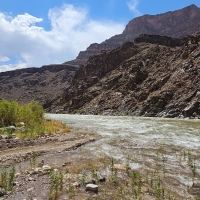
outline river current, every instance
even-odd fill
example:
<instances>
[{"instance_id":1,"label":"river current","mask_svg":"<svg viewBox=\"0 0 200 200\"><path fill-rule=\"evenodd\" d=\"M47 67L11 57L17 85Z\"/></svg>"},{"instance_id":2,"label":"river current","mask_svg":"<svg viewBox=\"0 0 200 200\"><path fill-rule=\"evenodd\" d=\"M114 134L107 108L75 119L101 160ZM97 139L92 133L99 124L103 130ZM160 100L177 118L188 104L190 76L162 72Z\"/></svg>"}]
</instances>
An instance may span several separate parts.
<instances>
[{"instance_id":1,"label":"river current","mask_svg":"<svg viewBox=\"0 0 200 200\"><path fill-rule=\"evenodd\" d=\"M185 192L187 186L192 186L192 175L191 170L188 166L188 160L187 155L191 155L196 167L197 173L194 181L199 182L200 166L200 120L180 119L150 118L123 116L78 115L58 114L46 114L47 118L55 119L67 124L72 130L78 131L83 133L91 133L100 135L103 138L87 145L81 148L80 153L83 155L93 157L101 155L106 155L115 158L121 163L125 164L128 156L130 160L130 165L132 169L143 171L146 170L151 170L157 168L154 166L165 165L165 171L168 175L169 181L171 181L171 187L176 186L176 190Z\"/></svg>"}]
</instances>

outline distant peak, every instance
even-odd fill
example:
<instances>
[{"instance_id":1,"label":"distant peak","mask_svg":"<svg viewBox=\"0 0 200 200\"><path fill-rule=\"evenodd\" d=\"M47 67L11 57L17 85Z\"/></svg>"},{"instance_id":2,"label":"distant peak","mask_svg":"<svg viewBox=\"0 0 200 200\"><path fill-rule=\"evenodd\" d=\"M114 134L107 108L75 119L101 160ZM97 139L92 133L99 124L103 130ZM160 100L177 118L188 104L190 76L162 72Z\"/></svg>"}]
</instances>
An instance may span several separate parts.
<instances>
[{"instance_id":1,"label":"distant peak","mask_svg":"<svg viewBox=\"0 0 200 200\"><path fill-rule=\"evenodd\" d=\"M194 4L192 4L186 7L184 8L196 8L194 9L199 8Z\"/></svg>"}]
</instances>

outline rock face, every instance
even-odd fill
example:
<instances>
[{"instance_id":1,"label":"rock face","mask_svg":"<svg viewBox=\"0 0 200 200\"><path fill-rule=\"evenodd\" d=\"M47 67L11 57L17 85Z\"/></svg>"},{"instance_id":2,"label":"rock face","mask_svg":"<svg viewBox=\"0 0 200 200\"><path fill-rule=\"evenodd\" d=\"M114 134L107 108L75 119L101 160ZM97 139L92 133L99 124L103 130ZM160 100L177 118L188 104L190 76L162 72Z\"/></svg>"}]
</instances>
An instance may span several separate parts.
<instances>
[{"instance_id":1,"label":"rock face","mask_svg":"<svg viewBox=\"0 0 200 200\"><path fill-rule=\"evenodd\" d=\"M22 69L0 73L0 97L5 99L10 100L18 99L19 102L28 102L32 100L36 100L40 102L45 108L49 107L54 100L60 96L63 92L69 85L74 75L77 68L72 66L62 64L60 65L52 65L44 66L40 68L32 68Z\"/></svg>"},{"instance_id":2,"label":"rock face","mask_svg":"<svg viewBox=\"0 0 200 200\"><path fill-rule=\"evenodd\" d=\"M65 63L72 64L78 66L82 64L87 61L90 56L100 52L102 50L111 50L120 46L126 42L129 41L133 42L135 38L142 34L146 34L163 35L172 37L177 38L181 38L190 35L194 33L200 33L200 9L194 5L190 5L190 6L176 11L155 15L146 15L139 17L135 18L128 23L125 29L122 34L116 35L105 41L99 44L97 43L91 44L85 51L81 51L75 60L69 61Z\"/></svg>"},{"instance_id":3,"label":"rock face","mask_svg":"<svg viewBox=\"0 0 200 200\"><path fill-rule=\"evenodd\" d=\"M113 50L109 51L103 51L98 54L91 56L87 62L79 68L75 75L71 85L65 93L60 101L60 105L69 112L76 110L81 110L87 113L95 113L124 114L134 115L151 116L179 117L177 116L191 117L195 112L198 116L200 113L199 109L200 93L200 48L198 44L200 37L199 35L187 37L183 39L177 39L155 35L146 35L144 34L135 40L136 43L128 42Z\"/></svg>"},{"instance_id":4,"label":"rock face","mask_svg":"<svg viewBox=\"0 0 200 200\"><path fill-rule=\"evenodd\" d=\"M48 112L50 108L55 111L59 104L58 100L61 99L63 92L67 90L74 76L75 72L79 66L89 60L85 66L80 67L69 90L63 97L61 101L61 106L66 103L66 109L70 111L76 109L80 109L101 93L103 97L104 95L101 90L107 91L114 86L119 87L118 81L126 85L124 87L140 96L135 98L135 104L138 104L138 97L140 102L147 98L150 92L157 90L160 86L165 84L170 76L169 72L163 66L170 66L170 61L161 59L169 59L173 60L174 52L179 51L174 47L180 47L181 53L176 55L180 58L190 63L191 51L188 47L181 48L186 43L196 45L195 39L186 40L179 40L166 37L169 36L179 38L192 34L200 32L200 9L194 5L179 10L156 15L145 15L134 19L129 22L122 34L114 36L100 44L95 43L90 45L86 51L81 51L75 60L69 61L64 64L52 65L44 66L40 68L30 68L0 73L0 97L10 100L17 99L21 102L27 102L34 99L39 101ZM134 108L122 108L121 102L112 107L107 99L102 98L100 105L106 104L102 108L97 106L96 110L103 110L106 108L115 110L119 108L124 112L126 110L135 113ZM159 80L150 73L150 67L156 74L155 63L156 59L158 64L157 68L163 67L163 81ZM140 95L139 91L143 86L138 87L147 77L151 77L152 81L148 84L153 84L151 91L145 89ZM187 106L184 112L184 116L188 116L199 105L195 103ZM117 67L125 70L123 73L118 69L118 75L107 75ZM97 84L92 90L81 97L83 91L94 85ZM131 65L138 66L131 71L121 63L127 62L127 67ZM126 86L130 80L136 81L137 87L137 91L133 90L134 86L130 83ZM127 96L123 104L127 106L127 102L131 98L133 102L133 94ZM134 55L137 62L129 63L127 59L132 58ZM128 41L133 42L136 37L137 46L130 43L123 44ZM125 95L117 90L116 97ZM150 43L153 45L140 45L142 42ZM156 51L162 52L163 51L167 53L157 55ZM88 106L96 106L95 101ZM177 116L177 111L176 114L172 113L171 116ZM162 45L158 49L156 44ZM152 110L153 115L158 112ZM147 48L153 51L148 53ZM177 63L173 61L174 66L177 66ZM79 97L83 98L81 103ZM163 35L161 38L156 35ZM145 115L142 111L140 114ZM130 48L130 52L126 49ZM139 68L144 65L144 68ZM105 99L107 102L103 102ZM167 105L166 101L164 104Z\"/></svg>"}]
</instances>

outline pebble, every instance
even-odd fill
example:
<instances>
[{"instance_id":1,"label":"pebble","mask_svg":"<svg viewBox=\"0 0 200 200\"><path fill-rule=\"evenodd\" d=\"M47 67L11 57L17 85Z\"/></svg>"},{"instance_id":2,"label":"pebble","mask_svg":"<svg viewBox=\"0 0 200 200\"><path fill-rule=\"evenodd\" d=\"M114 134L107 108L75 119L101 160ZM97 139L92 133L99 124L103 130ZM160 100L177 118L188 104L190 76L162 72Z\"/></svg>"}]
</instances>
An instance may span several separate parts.
<instances>
[{"instance_id":1,"label":"pebble","mask_svg":"<svg viewBox=\"0 0 200 200\"><path fill-rule=\"evenodd\" d=\"M0 188L0 197L5 195L6 193L6 191L2 188Z\"/></svg>"},{"instance_id":2,"label":"pebble","mask_svg":"<svg viewBox=\"0 0 200 200\"><path fill-rule=\"evenodd\" d=\"M29 176L28 181L35 181L35 179L31 177L30 178Z\"/></svg>"},{"instance_id":3,"label":"pebble","mask_svg":"<svg viewBox=\"0 0 200 200\"><path fill-rule=\"evenodd\" d=\"M32 187L28 189L27 188L27 192L33 191L35 189Z\"/></svg>"},{"instance_id":4,"label":"pebble","mask_svg":"<svg viewBox=\"0 0 200 200\"><path fill-rule=\"evenodd\" d=\"M48 165L43 165L42 170L50 170L52 168Z\"/></svg>"},{"instance_id":5,"label":"pebble","mask_svg":"<svg viewBox=\"0 0 200 200\"><path fill-rule=\"evenodd\" d=\"M80 187L80 183L79 182L75 182L74 184L73 182L73 187L77 188Z\"/></svg>"}]
</instances>

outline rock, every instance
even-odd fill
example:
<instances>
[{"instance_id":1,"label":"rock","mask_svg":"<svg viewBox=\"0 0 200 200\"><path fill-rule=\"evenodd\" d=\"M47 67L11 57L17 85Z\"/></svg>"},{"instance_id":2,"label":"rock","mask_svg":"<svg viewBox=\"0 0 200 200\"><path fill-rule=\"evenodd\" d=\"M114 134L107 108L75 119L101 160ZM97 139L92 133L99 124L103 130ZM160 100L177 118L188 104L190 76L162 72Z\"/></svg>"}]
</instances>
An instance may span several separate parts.
<instances>
[{"instance_id":1,"label":"rock","mask_svg":"<svg viewBox=\"0 0 200 200\"><path fill-rule=\"evenodd\" d=\"M100 178L99 177L99 182L102 183L106 181L106 178L104 177Z\"/></svg>"},{"instance_id":2,"label":"rock","mask_svg":"<svg viewBox=\"0 0 200 200\"><path fill-rule=\"evenodd\" d=\"M63 163L62 166L65 167L66 165L66 163Z\"/></svg>"},{"instance_id":3,"label":"rock","mask_svg":"<svg viewBox=\"0 0 200 200\"><path fill-rule=\"evenodd\" d=\"M104 50L111 50L117 48L123 44L127 41L132 41L141 34L145 33L150 34L154 33L156 35L164 35L173 37L177 38L181 38L199 31L198 26L196 27L192 26L192 24L198 24L200 19L199 10L200 9L192 5L182 9L174 11L170 13L170 19L171 21L170 26L167 22L169 16L167 12L156 16L154 15L145 15L134 19L129 22L126 27L122 34L114 36L99 44L95 43L91 44L85 51L81 51L75 60L69 61L65 63L76 65L82 65L87 61L89 57L99 53L104 52ZM167 41L163 44L168 45L174 44L171 41ZM195 17L191 17L190 13L194 13ZM159 43L158 38L154 43ZM185 16L188 20L188 22L185 21ZM153 21L158 23L150 23Z\"/></svg>"},{"instance_id":4,"label":"rock","mask_svg":"<svg viewBox=\"0 0 200 200\"><path fill-rule=\"evenodd\" d=\"M42 172L42 168L38 167L36 168L32 171L31 170L30 175L40 174L38 173Z\"/></svg>"},{"instance_id":5,"label":"rock","mask_svg":"<svg viewBox=\"0 0 200 200\"><path fill-rule=\"evenodd\" d=\"M0 197L6 195L6 193L5 189L4 189L0 187Z\"/></svg>"},{"instance_id":6,"label":"rock","mask_svg":"<svg viewBox=\"0 0 200 200\"><path fill-rule=\"evenodd\" d=\"M43 170L47 171L53 169L48 165L43 165L42 170Z\"/></svg>"},{"instance_id":7,"label":"rock","mask_svg":"<svg viewBox=\"0 0 200 200\"><path fill-rule=\"evenodd\" d=\"M30 188L29 189L28 187L27 192L33 191L35 189L32 187Z\"/></svg>"},{"instance_id":8,"label":"rock","mask_svg":"<svg viewBox=\"0 0 200 200\"><path fill-rule=\"evenodd\" d=\"M24 128L25 124L24 122L20 122L19 124L22 128L23 126Z\"/></svg>"},{"instance_id":9,"label":"rock","mask_svg":"<svg viewBox=\"0 0 200 200\"><path fill-rule=\"evenodd\" d=\"M16 178L20 176L22 174L20 173L16 173L15 176Z\"/></svg>"},{"instance_id":10,"label":"rock","mask_svg":"<svg viewBox=\"0 0 200 200\"><path fill-rule=\"evenodd\" d=\"M98 186L94 184L87 184L86 187L86 191L95 192L93 193L98 193Z\"/></svg>"},{"instance_id":11,"label":"rock","mask_svg":"<svg viewBox=\"0 0 200 200\"><path fill-rule=\"evenodd\" d=\"M30 178L29 176L28 181L35 181L35 179L31 177Z\"/></svg>"},{"instance_id":12,"label":"rock","mask_svg":"<svg viewBox=\"0 0 200 200\"><path fill-rule=\"evenodd\" d=\"M191 46L186 47L183 42L189 37L182 39L177 39L164 36L143 34L134 40L138 43L126 42L120 47L110 51L102 52L90 57L87 62L79 68L69 88L62 97L66 112L77 113L85 112L87 114L96 114L100 113L114 115L112 114L129 115L137 115L149 117L179 117L183 110L189 104L194 101L199 102L200 98L198 94L200 82L198 76L200 72L199 63L199 57L195 58L189 52L188 58L182 59L180 54L188 49ZM187 117L191 109L186 109L183 111ZM193 54L199 53L199 48L195 48ZM197 42L200 42L200 35L196 35ZM195 111L200 116L200 108ZM168 113L171 109L172 113Z\"/></svg>"},{"instance_id":13,"label":"rock","mask_svg":"<svg viewBox=\"0 0 200 200\"><path fill-rule=\"evenodd\" d=\"M68 87L77 69L78 68L71 65L65 64L54 64L52 65L47 65L40 68L33 68L20 69L16 72L15 70L7 72L0 73L1 97L11 100L18 99L19 103L23 103L31 101L33 99L40 102L44 109L51 106L53 100L62 95L63 90ZM42 78L42 81L39 81L39 77ZM50 90L54 87L54 91ZM27 80L27 73L29 77ZM44 78L48 76L48 79ZM10 88L8 93L8 87ZM36 86L37 84L37 90ZM28 85L27 83L28 80Z\"/></svg>"},{"instance_id":14,"label":"rock","mask_svg":"<svg viewBox=\"0 0 200 200\"><path fill-rule=\"evenodd\" d=\"M183 116L186 117L190 117L194 114L192 113L196 113L196 116L199 108L199 102L191 102L182 112Z\"/></svg>"},{"instance_id":15,"label":"rock","mask_svg":"<svg viewBox=\"0 0 200 200\"><path fill-rule=\"evenodd\" d=\"M86 181L86 184L96 184L96 180L94 179L90 179L92 180Z\"/></svg>"},{"instance_id":16,"label":"rock","mask_svg":"<svg viewBox=\"0 0 200 200\"><path fill-rule=\"evenodd\" d=\"M52 170L56 173L58 173L60 171L57 169Z\"/></svg>"},{"instance_id":17,"label":"rock","mask_svg":"<svg viewBox=\"0 0 200 200\"><path fill-rule=\"evenodd\" d=\"M40 68L29 68L0 73L1 97L6 99L18 99L20 103L25 101L27 102L33 99L37 100L42 104L45 109L57 112L64 107L63 111L70 112L80 109L86 113L102 113L109 109L114 110L115 114L132 114L137 110L142 110L145 105L150 101L149 108L144 112L137 112L142 116L146 111L154 116L163 111L169 103L173 104L177 101L190 102L188 100L184 101L181 97L186 95L188 91L198 88L198 66L197 61L199 52L195 48L198 44L199 40L193 36L188 38L182 38L192 34L199 33L200 9L194 5L182 9L157 15L146 15L135 18L128 23L122 34L116 35L99 44L95 43L90 45L85 51L81 51L75 60L67 62L63 64L44 66ZM154 82L159 83L159 80L169 76L170 82L167 81L162 87L156 88L156 94L149 91L150 87ZM190 60L194 61L194 66L190 68L188 72L181 70L182 54L186 61ZM167 98L162 94L171 90L172 94ZM122 93L124 98L117 98L116 92ZM154 98L159 92L159 97L155 103ZM151 112L151 107L156 108L157 112ZM76 74L75 73L80 65L81 66ZM27 85L27 73L29 76ZM143 94L138 93L145 90ZM189 83L188 78L192 79ZM180 86L183 89L179 90ZM42 83L39 79L43 80ZM48 79L44 78L48 76Z\"/></svg>"},{"instance_id":18,"label":"rock","mask_svg":"<svg viewBox=\"0 0 200 200\"><path fill-rule=\"evenodd\" d=\"M76 182L72 184L74 186L72 187L79 188L81 186L79 182Z\"/></svg>"},{"instance_id":19,"label":"rock","mask_svg":"<svg viewBox=\"0 0 200 200\"><path fill-rule=\"evenodd\" d=\"M7 129L11 129L13 131L17 128L14 126L9 126L5 128Z\"/></svg>"}]
</instances>

